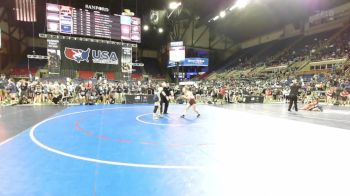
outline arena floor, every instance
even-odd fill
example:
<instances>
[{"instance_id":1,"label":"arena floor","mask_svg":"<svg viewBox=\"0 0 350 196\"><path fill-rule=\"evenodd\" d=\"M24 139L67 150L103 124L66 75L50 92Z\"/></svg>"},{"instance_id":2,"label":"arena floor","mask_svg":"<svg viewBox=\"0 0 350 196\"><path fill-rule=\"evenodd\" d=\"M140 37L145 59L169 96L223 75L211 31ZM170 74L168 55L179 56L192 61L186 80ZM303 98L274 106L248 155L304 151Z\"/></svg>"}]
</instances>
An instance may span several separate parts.
<instances>
[{"instance_id":1,"label":"arena floor","mask_svg":"<svg viewBox=\"0 0 350 196\"><path fill-rule=\"evenodd\" d=\"M197 106L202 115L198 120L193 112L184 119L178 118L185 105L171 105L169 109L170 114L159 120L153 120L151 112L153 108L151 105L108 105L59 107L51 106L42 107L36 106L1 107L0 128L0 196L24 195L28 196L53 195L150 195L155 196L204 195L295 196L350 195L350 108L326 107L324 112L287 112L285 104L268 105L253 104L249 105L226 105L222 106L204 105Z\"/></svg>"}]
</instances>

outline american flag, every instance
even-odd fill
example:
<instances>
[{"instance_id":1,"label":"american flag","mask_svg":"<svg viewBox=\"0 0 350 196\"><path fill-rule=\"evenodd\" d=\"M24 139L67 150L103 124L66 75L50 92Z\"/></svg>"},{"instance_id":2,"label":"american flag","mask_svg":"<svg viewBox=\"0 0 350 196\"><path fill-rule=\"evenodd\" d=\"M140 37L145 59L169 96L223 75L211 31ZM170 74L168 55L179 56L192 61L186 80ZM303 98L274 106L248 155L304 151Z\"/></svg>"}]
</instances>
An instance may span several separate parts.
<instances>
[{"instance_id":1,"label":"american flag","mask_svg":"<svg viewBox=\"0 0 350 196\"><path fill-rule=\"evenodd\" d=\"M16 18L18 21L31 22L36 22L37 18L36 17L36 0L16 0Z\"/></svg>"}]
</instances>

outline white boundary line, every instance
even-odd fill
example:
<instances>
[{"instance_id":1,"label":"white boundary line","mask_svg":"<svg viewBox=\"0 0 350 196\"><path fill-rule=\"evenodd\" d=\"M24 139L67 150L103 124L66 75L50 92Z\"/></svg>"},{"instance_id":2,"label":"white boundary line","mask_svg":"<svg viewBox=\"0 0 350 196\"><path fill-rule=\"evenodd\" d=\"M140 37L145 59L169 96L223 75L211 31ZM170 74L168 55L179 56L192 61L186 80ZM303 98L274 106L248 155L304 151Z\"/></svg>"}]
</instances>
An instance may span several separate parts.
<instances>
[{"instance_id":1,"label":"white boundary line","mask_svg":"<svg viewBox=\"0 0 350 196\"><path fill-rule=\"evenodd\" d=\"M26 131L27 129L24 130L11 137L4 141L0 143L0 147L1 146L9 142L22 134L26 133ZM11 115L16 113L20 113L18 112L14 112L9 115ZM58 113L57 111L56 115ZM29 110L28 108L27 110ZM7 114L6 116L8 116Z\"/></svg>"},{"instance_id":2,"label":"white boundary line","mask_svg":"<svg viewBox=\"0 0 350 196\"><path fill-rule=\"evenodd\" d=\"M205 166L191 166L171 165L167 165L145 164L140 164L134 163L120 162L104 160L97 159L86 157L84 157L72 154L61 151L48 146L40 142L35 136L35 129L41 125L49 121L59 118L72 115L90 112L106 110L120 109L139 108L141 107L116 107L114 108L107 108L88 110L70 113L53 117L52 117L41 122L32 127L29 134L31 139L35 144L44 149L51 152L64 156L75 159L91 162L104 164L118 166L134 167L143 168L164 169L177 169L196 170L205 168L209 168ZM149 106L141 106L144 107L151 107Z\"/></svg>"},{"instance_id":3,"label":"white boundary line","mask_svg":"<svg viewBox=\"0 0 350 196\"><path fill-rule=\"evenodd\" d=\"M151 115L154 113L145 113L147 114L142 114L136 117L136 120L142 123L147 124L153 125L164 126L173 126L177 127L182 126L188 126L195 125L204 124L206 123L201 123L185 124L174 124L158 123L149 122L142 120L141 121L141 117L149 115ZM162 118L165 118L171 120L171 118L163 116ZM179 118L180 120L180 117Z\"/></svg>"},{"instance_id":4,"label":"white boundary line","mask_svg":"<svg viewBox=\"0 0 350 196\"><path fill-rule=\"evenodd\" d=\"M0 147L1 146L9 142L19 136L23 133L25 133L25 131L23 131L19 132L19 133L15 135L10 138L9 138L6 140L0 143Z\"/></svg>"}]
</instances>

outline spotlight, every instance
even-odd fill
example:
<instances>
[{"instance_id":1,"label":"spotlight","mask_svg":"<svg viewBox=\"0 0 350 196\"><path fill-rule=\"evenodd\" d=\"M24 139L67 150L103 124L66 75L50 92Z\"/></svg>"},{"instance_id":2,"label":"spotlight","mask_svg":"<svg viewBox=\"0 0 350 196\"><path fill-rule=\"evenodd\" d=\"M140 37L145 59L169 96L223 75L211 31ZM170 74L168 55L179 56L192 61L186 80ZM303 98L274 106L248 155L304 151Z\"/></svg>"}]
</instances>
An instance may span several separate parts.
<instances>
[{"instance_id":1,"label":"spotlight","mask_svg":"<svg viewBox=\"0 0 350 196\"><path fill-rule=\"evenodd\" d=\"M143 28L144 31L148 31L149 30L149 26L148 25L144 25Z\"/></svg>"},{"instance_id":2,"label":"spotlight","mask_svg":"<svg viewBox=\"0 0 350 196\"><path fill-rule=\"evenodd\" d=\"M169 5L169 9L174 10L178 8L178 7L182 5L182 3L180 2L171 2Z\"/></svg>"},{"instance_id":3,"label":"spotlight","mask_svg":"<svg viewBox=\"0 0 350 196\"><path fill-rule=\"evenodd\" d=\"M164 32L163 28L159 28L158 31L159 33L163 33Z\"/></svg>"},{"instance_id":4,"label":"spotlight","mask_svg":"<svg viewBox=\"0 0 350 196\"><path fill-rule=\"evenodd\" d=\"M237 0L237 1L229 10L231 11L237 8L239 9L243 9L244 8L248 5L250 0Z\"/></svg>"},{"instance_id":5,"label":"spotlight","mask_svg":"<svg viewBox=\"0 0 350 196\"><path fill-rule=\"evenodd\" d=\"M220 15L221 18L224 18L226 16L226 12L225 11L221 11L219 15Z\"/></svg>"}]
</instances>

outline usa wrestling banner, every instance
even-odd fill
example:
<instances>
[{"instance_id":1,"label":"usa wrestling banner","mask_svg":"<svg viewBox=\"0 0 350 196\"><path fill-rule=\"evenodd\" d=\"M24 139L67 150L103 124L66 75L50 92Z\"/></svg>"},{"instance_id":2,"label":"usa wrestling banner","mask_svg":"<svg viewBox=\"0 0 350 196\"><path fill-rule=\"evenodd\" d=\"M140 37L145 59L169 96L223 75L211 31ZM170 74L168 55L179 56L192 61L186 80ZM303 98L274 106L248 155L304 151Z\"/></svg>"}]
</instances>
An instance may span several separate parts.
<instances>
[{"instance_id":1,"label":"usa wrestling banner","mask_svg":"<svg viewBox=\"0 0 350 196\"><path fill-rule=\"evenodd\" d=\"M108 71L115 71L121 66L122 58L122 45L89 42L74 40L60 40L61 49L62 63L62 68L68 69L81 70L88 70L101 72Z\"/></svg>"}]
</instances>

